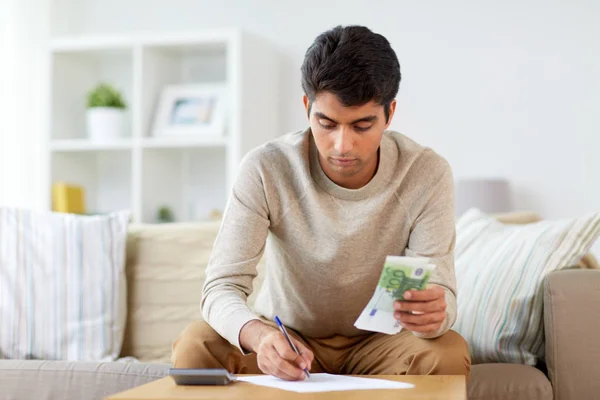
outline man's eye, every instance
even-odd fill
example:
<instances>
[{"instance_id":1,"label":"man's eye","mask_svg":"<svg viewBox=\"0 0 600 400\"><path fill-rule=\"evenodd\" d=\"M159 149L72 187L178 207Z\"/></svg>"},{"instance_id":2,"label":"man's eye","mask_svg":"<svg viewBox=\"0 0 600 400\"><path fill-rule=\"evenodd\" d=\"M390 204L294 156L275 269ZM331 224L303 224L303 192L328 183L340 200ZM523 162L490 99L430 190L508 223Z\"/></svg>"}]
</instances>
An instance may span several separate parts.
<instances>
[{"instance_id":1,"label":"man's eye","mask_svg":"<svg viewBox=\"0 0 600 400\"><path fill-rule=\"evenodd\" d=\"M372 125L367 125L369 126L355 126L355 130L359 132L364 132L369 130L370 128L371 130Z\"/></svg>"},{"instance_id":2,"label":"man's eye","mask_svg":"<svg viewBox=\"0 0 600 400\"><path fill-rule=\"evenodd\" d=\"M319 124L322 128L327 129L331 129L335 128L335 125L330 123L319 121Z\"/></svg>"}]
</instances>

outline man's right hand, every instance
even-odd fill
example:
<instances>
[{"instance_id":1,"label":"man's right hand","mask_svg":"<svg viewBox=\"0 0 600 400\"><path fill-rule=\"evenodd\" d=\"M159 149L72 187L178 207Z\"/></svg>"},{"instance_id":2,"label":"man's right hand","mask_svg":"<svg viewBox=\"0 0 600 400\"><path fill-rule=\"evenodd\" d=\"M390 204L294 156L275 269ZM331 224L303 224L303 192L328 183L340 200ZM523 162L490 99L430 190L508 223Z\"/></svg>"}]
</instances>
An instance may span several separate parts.
<instances>
[{"instance_id":1,"label":"man's right hand","mask_svg":"<svg viewBox=\"0 0 600 400\"><path fill-rule=\"evenodd\" d=\"M306 376L303 370L305 367L310 371L314 355L310 349L290 335L290 338L300 353L300 355L296 354L289 344L281 331L275 328L269 326L258 320L253 320L244 325L240 333L240 344L246 349L256 353L258 366L262 372L287 380L303 380Z\"/></svg>"}]
</instances>

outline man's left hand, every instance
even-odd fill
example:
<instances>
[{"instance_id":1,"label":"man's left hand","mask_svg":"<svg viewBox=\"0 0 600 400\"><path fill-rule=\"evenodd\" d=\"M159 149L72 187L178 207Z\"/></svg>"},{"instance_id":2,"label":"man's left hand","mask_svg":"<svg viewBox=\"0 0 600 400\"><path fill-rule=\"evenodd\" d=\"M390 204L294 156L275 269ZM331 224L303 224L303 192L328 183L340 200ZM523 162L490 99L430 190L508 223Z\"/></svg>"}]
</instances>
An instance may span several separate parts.
<instances>
[{"instance_id":1,"label":"man's left hand","mask_svg":"<svg viewBox=\"0 0 600 400\"><path fill-rule=\"evenodd\" d=\"M400 321L402 326L411 331L422 333L428 333L437 331L442 325L446 317L446 308L445 291L440 285L430 284L423 290L410 290L404 293L405 301L394 301L394 307L395 311L394 318Z\"/></svg>"}]
</instances>

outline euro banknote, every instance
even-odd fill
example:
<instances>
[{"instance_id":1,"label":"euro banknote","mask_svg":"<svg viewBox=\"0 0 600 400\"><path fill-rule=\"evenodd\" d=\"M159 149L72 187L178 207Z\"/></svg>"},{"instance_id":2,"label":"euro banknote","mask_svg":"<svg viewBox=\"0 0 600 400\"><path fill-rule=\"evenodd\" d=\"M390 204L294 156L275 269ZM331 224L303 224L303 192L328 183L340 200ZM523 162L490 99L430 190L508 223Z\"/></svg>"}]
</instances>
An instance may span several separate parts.
<instances>
[{"instance_id":1,"label":"euro banknote","mask_svg":"<svg viewBox=\"0 0 600 400\"><path fill-rule=\"evenodd\" d=\"M381 275L373 295L367 305L363 310L354 324L358 329L396 335L402 328L399 322L393 318L394 310L393 305L395 300L404 300L404 293L408 290L421 290L425 288L435 267L428 258L393 256L388 256L385 261Z\"/></svg>"}]
</instances>

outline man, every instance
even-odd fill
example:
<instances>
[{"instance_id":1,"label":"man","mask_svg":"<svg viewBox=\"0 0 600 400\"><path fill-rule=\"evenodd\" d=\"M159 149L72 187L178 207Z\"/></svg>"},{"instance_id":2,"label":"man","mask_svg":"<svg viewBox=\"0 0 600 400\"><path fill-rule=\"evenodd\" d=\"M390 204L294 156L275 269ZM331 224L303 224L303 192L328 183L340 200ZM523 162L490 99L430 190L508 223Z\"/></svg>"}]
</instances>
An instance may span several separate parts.
<instances>
[{"instance_id":1,"label":"man","mask_svg":"<svg viewBox=\"0 0 600 400\"><path fill-rule=\"evenodd\" d=\"M311 127L305 131L285 135L250 152L241 164L210 259L202 299L203 322L194 322L174 341L172 362L178 368L224 368L234 373L265 373L289 380L305 379L304 367L313 372L351 374L470 374L470 360L466 343L457 333L449 330L456 318L455 280L453 258L455 240L453 179L450 166L441 156L398 133L387 130L395 112L400 76L399 62L387 39L362 26L337 27L318 36L306 53L301 73L305 107ZM407 301L395 303L395 316L404 328L399 334L389 335L359 330L353 324L373 294L387 254L430 258L437 267L426 290L407 292ZM266 277L252 312L245 303L257 274L256 265L266 251ZM272 321L276 314L287 327L300 354L295 353Z\"/></svg>"}]
</instances>

